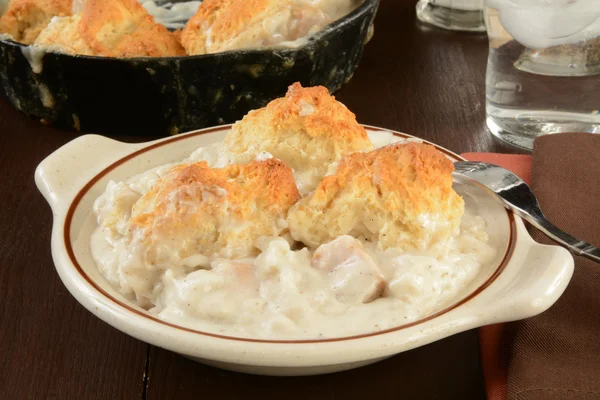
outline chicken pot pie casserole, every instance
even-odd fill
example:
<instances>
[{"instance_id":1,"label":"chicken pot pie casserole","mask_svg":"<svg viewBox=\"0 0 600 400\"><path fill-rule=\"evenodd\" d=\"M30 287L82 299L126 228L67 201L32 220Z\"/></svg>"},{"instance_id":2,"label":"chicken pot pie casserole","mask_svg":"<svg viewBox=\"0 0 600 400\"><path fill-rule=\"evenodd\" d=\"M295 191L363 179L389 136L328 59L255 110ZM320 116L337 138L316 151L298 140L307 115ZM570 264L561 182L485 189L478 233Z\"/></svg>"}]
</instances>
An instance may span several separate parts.
<instances>
[{"instance_id":1,"label":"chicken pot pie casserole","mask_svg":"<svg viewBox=\"0 0 600 400\"><path fill-rule=\"evenodd\" d=\"M164 1L130 0L9 0L0 19L0 32L18 42L32 46L39 50L45 49L69 54L125 58L134 57L163 57L208 54L233 50L281 47L294 48L306 43L309 37L354 10L363 0L216 0L192 1L172 4Z\"/></svg>"},{"instance_id":2,"label":"chicken pot pie casserole","mask_svg":"<svg viewBox=\"0 0 600 400\"><path fill-rule=\"evenodd\" d=\"M104 193L95 201L94 212L98 225L91 241L91 251L101 273L118 292L160 319L194 329L233 336L275 339L312 339L340 337L389 329L424 317L455 297L496 254L489 244L484 219L465 211L464 201L452 188L453 163L431 145L402 139L381 133L372 141L350 111L321 87L304 88L294 83L285 97L251 112L233 126L223 142L197 149L184 161L156 168L122 182L109 182Z\"/></svg>"}]
</instances>

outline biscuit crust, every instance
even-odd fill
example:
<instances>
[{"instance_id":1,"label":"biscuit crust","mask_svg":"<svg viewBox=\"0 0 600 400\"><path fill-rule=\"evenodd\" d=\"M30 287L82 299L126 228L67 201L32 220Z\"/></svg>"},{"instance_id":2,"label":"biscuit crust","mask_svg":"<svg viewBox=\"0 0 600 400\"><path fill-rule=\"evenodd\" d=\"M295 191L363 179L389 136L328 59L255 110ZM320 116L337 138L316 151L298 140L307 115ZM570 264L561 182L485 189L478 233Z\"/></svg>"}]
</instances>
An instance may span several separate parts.
<instances>
[{"instance_id":1,"label":"biscuit crust","mask_svg":"<svg viewBox=\"0 0 600 400\"><path fill-rule=\"evenodd\" d=\"M333 163L352 153L372 150L373 146L364 128L356 121L356 117L351 111L329 94L328 90L322 86L303 88L298 82L289 87L286 96L272 101L264 108L250 112L240 121L233 126L232 130L224 140L223 150L234 156L237 161L244 163L253 159L261 152L268 152L299 173L305 175L301 178L306 181L307 191L314 189Z\"/></svg>"},{"instance_id":2,"label":"biscuit crust","mask_svg":"<svg viewBox=\"0 0 600 400\"><path fill-rule=\"evenodd\" d=\"M452 162L430 145L419 143L398 143L367 153L358 153L348 156L341 161L334 175L325 177L314 192L300 201L290 211L288 219L292 237L313 248L330 241L341 235L350 235L378 242L378 247L383 250L393 248L424 250L457 234L461 218L464 212L464 201L452 188L452 172L454 168Z\"/></svg>"},{"instance_id":3,"label":"biscuit crust","mask_svg":"<svg viewBox=\"0 0 600 400\"><path fill-rule=\"evenodd\" d=\"M291 170L278 160L271 159L264 161L256 161L247 165L230 165L221 169L210 168L206 162L180 165L173 168L160 179L153 188L134 204L130 221L133 229L141 233L140 237L148 251L153 263L161 263L162 253L176 252L181 259L194 254L209 256L223 255L230 259L255 255L258 251L254 246L254 241L261 236L278 236L286 229L285 219L288 209L300 198Z\"/></svg>"},{"instance_id":4,"label":"biscuit crust","mask_svg":"<svg viewBox=\"0 0 600 400\"><path fill-rule=\"evenodd\" d=\"M163 26L156 23L153 18L141 5L137 0L89 0L82 11L81 18L80 31L82 35L98 55L118 57L136 57L145 56L154 57L177 56L186 54L176 37Z\"/></svg>"},{"instance_id":5,"label":"biscuit crust","mask_svg":"<svg viewBox=\"0 0 600 400\"><path fill-rule=\"evenodd\" d=\"M170 32L163 26L155 22L151 15L135 0L88 0L81 13L71 17L56 18L43 30L35 43L39 45L46 45L57 46L64 52L71 54L91 55L126 58L133 57L156 57L181 56L186 53L181 46L176 35Z\"/></svg>"},{"instance_id":6,"label":"biscuit crust","mask_svg":"<svg viewBox=\"0 0 600 400\"><path fill-rule=\"evenodd\" d=\"M34 42L40 33L47 25L54 16L67 16L71 15L71 0L11 0L6 12L0 19L0 32L10 34L15 41L25 44L30 44Z\"/></svg>"},{"instance_id":7,"label":"biscuit crust","mask_svg":"<svg viewBox=\"0 0 600 400\"><path fill-rule=\"evenodd\" d=\"M194 17L191 18L182 33L182 43L189 55L213 53L236 49L255 48L276 45L282 42L296 40L321 29L338 17L328 13L316 2L300 2L288 0L204 0Z\"/></svg>"}]
</instances>

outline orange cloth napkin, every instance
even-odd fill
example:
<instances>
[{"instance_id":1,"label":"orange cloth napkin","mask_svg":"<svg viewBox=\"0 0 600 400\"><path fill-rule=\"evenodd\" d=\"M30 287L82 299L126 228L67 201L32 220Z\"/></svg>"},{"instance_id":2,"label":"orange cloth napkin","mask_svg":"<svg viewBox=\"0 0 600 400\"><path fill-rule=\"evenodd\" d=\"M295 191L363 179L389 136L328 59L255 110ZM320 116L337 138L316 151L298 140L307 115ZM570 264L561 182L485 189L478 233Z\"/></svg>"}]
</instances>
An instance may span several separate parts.
<instances>
[{"instance_id":1,"label":"orange cloth napkin","mask_svg":"<svg viewBox=\"0 0 600 400\"><path fill-rule=\"evenodd\" d=\"M508 361L509 349L512 337L509 325L505 324L498 324L480 328L479 333L481 358L486 392L488 400L507 400ZM522 179L529 184L531 179L532 158L528 155L515 155L484 153L465 153L461 155L471 161L480 161L487 162L501 166L510 170L516 174Z\"/></svg>"},{"instance_id":2,"label":"orange cloth napkin","mask_svg":"<svg viewBox=\"0 0 600 400\"><path fill-rule=\"evenodd\" d=\"M600 394L600 264L588 259L576 256L574 273L569 285L559 300L546 313L524 320L480 329L480 343L484 376L489 400L599 400ZM469 158L500 164L514 171L526 180L531 179L531 186L548 218L560 228L580 239L596 245L600 244L600 136L587 133L564 133L541 136L535 140L532 157L495 155L467 154ZM537 230L531 227L530 232L535 241L546 244L556 244Z\"/></svg>"}]
</instances>

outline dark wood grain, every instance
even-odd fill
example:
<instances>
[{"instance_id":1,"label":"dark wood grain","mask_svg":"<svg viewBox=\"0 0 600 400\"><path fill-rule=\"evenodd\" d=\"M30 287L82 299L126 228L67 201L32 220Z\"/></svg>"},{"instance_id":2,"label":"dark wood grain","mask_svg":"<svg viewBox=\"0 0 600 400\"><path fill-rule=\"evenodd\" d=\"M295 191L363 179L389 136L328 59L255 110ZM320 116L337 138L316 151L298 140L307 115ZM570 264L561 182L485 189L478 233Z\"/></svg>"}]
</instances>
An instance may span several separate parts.
<instances>
[{"instance_id":1,"label":"dark wood grain","mask_svg":"<svg viewBox=\"0 0 600 400\"><path fill-rule=\"evenodd\" d=\"M75 137L74 133L50 129L12 109L5 101L0 103L0 170L3 178L0 187L0 354L3 361L0 370L0 398L13 400L22 399L93 399L140 398L143 390L143 378L146 360L146 345L119 332L91 315L71 297L60 281L53 264L50 253L51 211L35 186L33 176L35 168L42 159L58 147Z\"/></svg>"},{"instance_id":2,"label":"dark wood grain","mask_svg":"<svg viewBox=\"0 0 600 400\"><path fill-rule=\"evenodd\" d=\"M475 399L484 397L476 331L470 331L400 355L372 366L328 376L297 378L270 378L237 374L206 367L164 350L148 346L113 329L84 310L66 291L55 272L50 253L51 212L34 185L33 172L39 162L57 148L76 137L77 133L43 126L0 101L0 170L3 174L0 195L0 350L4 363L0 371L0 399L88 398L93 399L146 398L150 399L211 397L241 398L250 393L267 398L374 398ZM481 35L451 33L423 26L415 21L414 0L382 0L374 37L367 47L362 63L354 77L336 96L355 112L361 122L399 130L428 139L457 152L476 151L514 151L495 141L484 129L485 103L484 82L488 39ZM126 141L144 141L156 137L156 132L146 132L144 136L117 138ZM147 383L143 377L147 366L149 373Z\"/></svg>"},{"instance_id":3,"label":"dark wood grain","mask_svg":"<svg viewBox=\"0 0 600 400\"><path fill-rule=\"evenodd\" d=\"M243 399L249 395L269 399L299 400L304 399L376 400L389 399L481 399L485 397L480 369L476 335L474 331L449 338L366 367L335 374L306 377L264 377L224 371L205 366L167 351L152 346L150 354L150 363L147 400L168 399L192 399L211 393L217 394L225 399Z\"/></svg>"}]
</instances>

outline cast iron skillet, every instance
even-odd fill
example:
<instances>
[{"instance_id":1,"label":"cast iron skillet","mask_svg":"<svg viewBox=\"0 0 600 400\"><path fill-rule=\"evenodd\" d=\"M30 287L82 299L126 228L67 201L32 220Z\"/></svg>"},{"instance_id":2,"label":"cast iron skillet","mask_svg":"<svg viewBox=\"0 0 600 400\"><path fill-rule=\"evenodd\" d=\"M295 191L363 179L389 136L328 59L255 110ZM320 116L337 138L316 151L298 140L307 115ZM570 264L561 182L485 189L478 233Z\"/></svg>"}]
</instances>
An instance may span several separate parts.
<instances>
[{"instance_id":1,"label":"cast iron skillet","mask_svg":"<svg viewBox=\"0 0 600 400\"><path fill-rule=\"evenodd\" d=\"M184 57L123 59L65 55L51 52L44 54L36 74L25 55L27 46L8 40L0 40L0 79L2 94L18 109L48 124L91 132L119 134L175 134L205 127L234 122L251 110L262 107L275 98L284 95L289 85L299 80L304 86L324 85L333 93L351 78L362 56L364 46L372 34L373 22L380 0L365 0L358 8L310 39L306 45L296 49L233 51L216 54Z\"/></svg>"}]
</instances>

